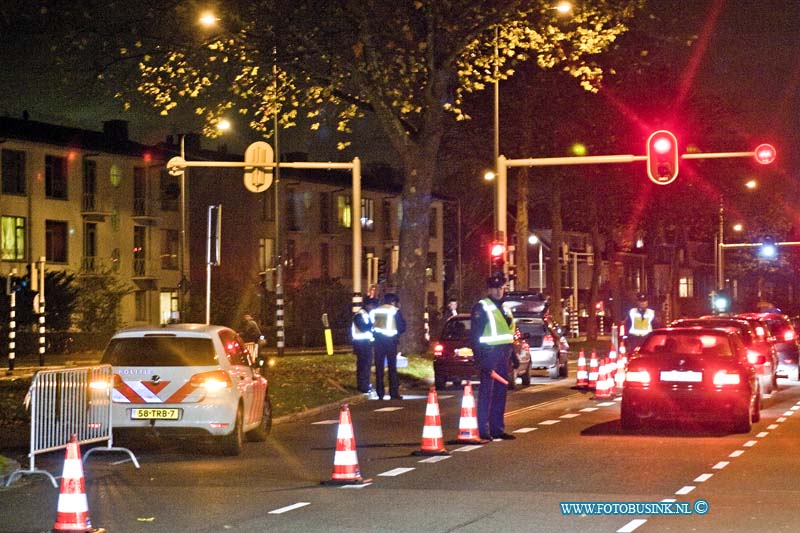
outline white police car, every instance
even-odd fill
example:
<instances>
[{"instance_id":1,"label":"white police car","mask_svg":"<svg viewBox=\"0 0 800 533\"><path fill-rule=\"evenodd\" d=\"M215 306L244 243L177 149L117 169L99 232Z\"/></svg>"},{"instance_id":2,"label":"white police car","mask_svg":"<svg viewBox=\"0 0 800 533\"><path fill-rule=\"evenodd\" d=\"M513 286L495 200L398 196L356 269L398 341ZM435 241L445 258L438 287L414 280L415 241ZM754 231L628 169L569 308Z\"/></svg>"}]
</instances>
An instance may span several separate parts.
<instances>
[{"instance_id":1,"label":"white police car","mask_svg":"<svg viewBox=\"0 0 800 533\"><path fill-rule=\"evenodd\" d=\"M159 434L214 438L225 455L240 454L245 436L250 441L264 441L271 430L272 414L268 393L268 382L235 331L226 327L200 324L178 324L161 327L152 326L127 328L117 332L107 346L101 362L112 365L114 381L112 395L112 421L114 429L132 433L156 430Z\"/></svg>"}]
</instances>

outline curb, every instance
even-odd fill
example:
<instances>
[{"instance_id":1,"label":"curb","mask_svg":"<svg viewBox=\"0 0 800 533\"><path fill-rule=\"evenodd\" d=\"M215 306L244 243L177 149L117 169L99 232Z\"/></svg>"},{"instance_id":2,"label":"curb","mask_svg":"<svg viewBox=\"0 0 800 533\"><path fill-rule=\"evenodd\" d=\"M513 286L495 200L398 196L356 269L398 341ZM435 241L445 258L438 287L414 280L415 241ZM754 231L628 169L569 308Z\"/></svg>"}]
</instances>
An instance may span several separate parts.
<instances>
[{"instance_id":1,"label":"curb","mask_svg":"<svg viewBox=\"0 0 800 533\"><path fill-rule=\"evenodd\" d=\"M358 404L367 401L367 399L364 394L357 394L325 405L319 406L313 408L283 416L273 419L273 425L278 425L297 421L316 416L324 412L331 410L338 410L343 403L354 404Z\"/></svg>"}]
</instances>

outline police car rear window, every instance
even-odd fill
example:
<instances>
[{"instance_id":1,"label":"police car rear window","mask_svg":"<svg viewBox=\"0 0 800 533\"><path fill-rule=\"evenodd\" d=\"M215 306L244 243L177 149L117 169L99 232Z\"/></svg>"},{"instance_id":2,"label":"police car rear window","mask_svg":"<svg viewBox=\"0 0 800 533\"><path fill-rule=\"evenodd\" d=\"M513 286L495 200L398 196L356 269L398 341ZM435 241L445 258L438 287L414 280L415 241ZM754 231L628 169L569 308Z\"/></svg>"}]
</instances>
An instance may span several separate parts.
<instances>
[{"instance_id":1,"label":"police car rear window","mask_svg":"<svg viewBox=\"0 0 800 533\"><path fill-rule=\"evenodd\" d=\"M132 337L112 339L104 354L101 362L115 366L207 366L217 364L217 357L214 351L213 343L210 339L193 337Z\"/></svg>"}]
</instances>

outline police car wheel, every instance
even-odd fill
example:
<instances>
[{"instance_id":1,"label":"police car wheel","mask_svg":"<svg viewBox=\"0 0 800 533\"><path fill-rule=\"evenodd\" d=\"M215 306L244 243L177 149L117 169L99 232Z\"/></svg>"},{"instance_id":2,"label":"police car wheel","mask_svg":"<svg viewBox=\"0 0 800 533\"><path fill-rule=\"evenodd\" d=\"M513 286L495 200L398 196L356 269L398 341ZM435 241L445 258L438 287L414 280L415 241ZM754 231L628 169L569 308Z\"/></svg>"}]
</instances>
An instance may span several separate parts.
<instances>
[{"instance_id":1,"label":"police car wheel","mask_svg":"<svg viewBox=\"0 0 800 533\"><path fill-rule=\"evenodd\" d=\"M271 431L272 423L272 409L270 400L268 396L265 396L264 401L264 408L260 425L247 433L246 436L248 441L253 442L261 442L266 440Z\"/></svg>"},{"instance_id":2,"label":"police car wheel","mask_svg":"<svg viewBox=\"0 0 800 533\"><path fill-rule=\"evenodd\" d=\"M241 406L237 409L235 425L230 434L219 437L219 446L220 450L223 455L232 456L239 455L242 451L244 439L243 424L243 415Z\"/></svg>"}]
</instances>

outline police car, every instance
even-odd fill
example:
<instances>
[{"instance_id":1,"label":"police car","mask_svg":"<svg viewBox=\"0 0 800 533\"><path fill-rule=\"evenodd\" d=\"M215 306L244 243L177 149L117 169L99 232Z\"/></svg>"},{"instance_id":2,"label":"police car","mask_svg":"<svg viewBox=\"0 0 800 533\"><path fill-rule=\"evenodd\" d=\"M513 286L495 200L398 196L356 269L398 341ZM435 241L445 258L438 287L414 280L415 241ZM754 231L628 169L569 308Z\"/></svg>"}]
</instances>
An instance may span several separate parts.
<instances>
[{"instance_id":1,"label":"police car","mask_svg":"<svg viewBox=\"0 0 800 533\"><path fill-rule=\"evenodd\" d=\"M237 333L227 327L199 324L178 324L161 327L135 327L121 330L114 335L106 348L101 363L113 365L112 428L129 433L145 432L155 430L157 434L212 438L225 455L239 455L244 439L263 442L271 430L272 412L268 394L268 382Z\"/></svg>"}]
</instances>

